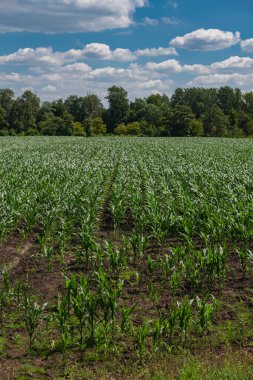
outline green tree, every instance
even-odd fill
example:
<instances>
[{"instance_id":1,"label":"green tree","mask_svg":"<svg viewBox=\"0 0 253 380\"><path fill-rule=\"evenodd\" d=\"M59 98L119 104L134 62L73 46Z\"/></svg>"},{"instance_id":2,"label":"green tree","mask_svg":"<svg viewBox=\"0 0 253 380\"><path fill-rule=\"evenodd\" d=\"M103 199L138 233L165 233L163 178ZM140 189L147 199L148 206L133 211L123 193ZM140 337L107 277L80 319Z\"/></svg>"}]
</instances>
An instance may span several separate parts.
<instances>
[{"instance_id":1,"label":"green tree","mask_svg":"<svg viewBox=\"0 0 253 380\"><path fill-rule=\"evenodd\" d=\"M101 117L96 117L92 119L91 120L91 134L94 135L105 135L106 133L106 125L103 121Z\"/></svg>"},{"instance_id":2,"label":"green tree","mask_svg":"<svg viewBox=\"0 0 253 380\"><path fill-rule=\"evenodd\" d=\"M136 122L138 121L127 124L126 129L127 127L127 134L130 135L140 136L141 134L141 127L140 122Z\"/></svg>"},{"instance_id":3,"label":"green tree","mask_svg":"<svg viewBox=\"0 0 253 380\"><path fill-rule=\"evenodd\" d=\"M190 135L192 123L195 119L191 109L189 106L182 105L179 105L175 106L174 111L172 117L172 123L171 134L174 136L186 136Z\"/></svg>"},{"instance_id":4,"label":"green tree","mask_svg":"<svg viewBox=\"0 0 253 380\"><path fill-rule=\"evenodd\" d=\"M114 133L117 135L127 135L128 132L127 127L124 123L119 124L114 130Z\"/></svg>"},{"instance_id":5,"label":"green tree","mask_svg":"<svg viewBox=\"0 0 253 380\"><path fill-rule=\"evenodd\" d=\"M253 136L253 120L249 120L246 125L245 129L244 130L245 135L248 136Z\"/></svg>"},{"instance_id":6,"label":"green tree","mask_svg":"<svg viewBox=\"0 0 253 380\"><path fill-rule=\"evenodd\" d=\"M16 132L21 133L25 133L28 129L37 129L37 119L39 114L40 106L40 100L35 93L34 95L30 90L26 90L22 96L16 99L13 103L10 113L10 125Z\"/></svg>"},{"instance_id":7,"label":"green tree","mask_svg":"<svg viewBox=\"0 0 253 380\"><path fill-rule=\"evenodd\" d=\"M82 98L82 111L81 118L80 122L86 119L93 119L97 117L101 117L103 112L103 106L101 102L101 101L96 94L89 94Z\"/></svg>"},{"instance_id":8,"label":"green tree","mask_svg":"<svg viewBox=\"0 0 253 380\"><path fill-rule=\"evenodd\" d=\"M171 105L174 107L178 105L185 105L184 92L185 91L181 88L177 88L174 92L171 98Z\"/></svg>"},{"instance_id":9,"label":"green tree","mask_svg":"<svg viewBox=\"0 0 253 380\"><path fill-rule=\"evenodd\" d=\"M229 132L229 118L224 113L218 106L214 106L209 113L204 115L203 118L203 123L206 134L206 135L211 136L216 136L220 137L224 136L228 136Z\"/></svg>"},{"instance_id":10,"label":"green tree","mask_svg":"<svg viewBox=\"0 0 253 380\"><path fill-rule=\"evenodd\" d=\"M14 98L15 96L14 91L8 88L4 89L0 89L0 107L5 111L6 119L6 120L9 125L10 112L12 108L14 102Z\"/></svg>"},{"instance_id":11,"label":"green tree","mask_svg":"<svg viewBox=\"0 0 253 380\"><path fill-rule=\"evenodd\" d=\"M51 116L44 120L39 123L38 128L41 134L44 135L52 136L57 134L57 130L59 129L62 122L62 119L56 116Z\"/></svg>"},{"instance_id":12,"label":"green tree","mask_svg":"<svg viewBox=\"0 0 253 380\"><path fill-rule=\"evenodd\" d=\"M84 104L84 99L83 97L79 97L75 95L71 95L65 100L64 105L67 112L72 115L75 121L82 122L84 118L84 114L83 110Z\"/></svg>"},{"instance_id":13,"label":"green tree","mask_svg":"<svg viewBox=\"0 0 253 380\"><path fill-rule=\"evenodd\" d=\"M196 119L191 122L191 128L190 126L191 131L191 135L194 136L203 136L204 134L204 129L203 124L200 120L196 120Z\"/></svg>"},{"instance_id":14,"label":"green tree","mask_svg":"<svg viewBox=\"0 0 253 380\"><path fill-rule=\"evenodd\" d=\"M63 115L62 119L61 117L62 122L59 125L57 130L57 134L59 135L63 135L68 136L72 135L73 127L74 127L73 116L67 112L66 111Z\"/></svg>"},{"instance_id":15,"label":"green tree","mask_svg":"<svg viewBox=\"0 0 253 380\"><path fill-rule=\"evenodd\" d=\"M63 117L64 113L67 112L64 102L62 99L60 99L53 101L51 104L51 112L52 112L54 116L61 117L59 118Z\"/></svg>"},{"instance_id":16,"label":"green tree","mask_svg":"<svg viewBox=\"0 0 253 380\"><path fill-rule=\"evenodd\" d=\"M86 135L86 131L85 133L84 126L83 127L82 123L78 122L74 122L73 124L72 135L75 136L81 136L85 137Z\"/></svg>"},{"instance_id":17,"label":"green tree","mask_svg":"<svg viewBox=\"0 0 253 380\"><path fill-rule=\"evenodd\" d=\"M224 86L226 87L220 87L217 92L217 104L224 113L224 114L228 116L236 106L237 101L237 97L235 91L234 93L234 89L228 86Z\"/></svg>"},{"instance_id":18,"label":"green tree","mask_svg":"<svg viewBox=\"0 0 253 380\"><path fill-rule=\"evenodd\" d=\"M129 103L127 91L121 87L113 86L108 89L108 96L105 98L107 99L109 104L108 121L108 126L109 132L113 132L117 125L126 122L128 117L129 111Z\"/></svg>"},{"instance_id":19,"label":"green tree","mask_svg":"<svg viewBox=\"0 0 253 380\"><path fill-rule=\"evenodd\" d=\"M154 126L150 124L145 121L141 121L140 123L141 133L142 135L147 136L155 136L157 132L157 130Z\"/></svg>"},{"instance_id":20,"label":"green tree","mask_svg":"<svg viewBox=\"0 0 253 380\"><path fill-rule=\"evenodd\" d=\"M252 117L253 115L253 92L251 91L252 92L248 92L243 95L243 108L246 113Z\"/></svg>"},{"instance_id":21,"label":"green tree","mask_svg":"<svg viewBox=\"0 0 253 380\"><path fill-rule=\"evenodd\" d=\"M145 99L137 98L136 97L135 101L131 102L130 103L128 119L129 122L137 121L141 121L145 120L145 117L147 109L147 103Z\"/></svg>"},{"instance_id":22,"label":"green tree","mask_svg":"<svg viewBox=\"0 0 253 380\"><path fill-rule=\"evenodd\" d=\"M1 105L0 107L0 127L1 131L3 129L8 129L8 123L6 119L6 112L2 107Z\"/></svg>"}]
</instances>

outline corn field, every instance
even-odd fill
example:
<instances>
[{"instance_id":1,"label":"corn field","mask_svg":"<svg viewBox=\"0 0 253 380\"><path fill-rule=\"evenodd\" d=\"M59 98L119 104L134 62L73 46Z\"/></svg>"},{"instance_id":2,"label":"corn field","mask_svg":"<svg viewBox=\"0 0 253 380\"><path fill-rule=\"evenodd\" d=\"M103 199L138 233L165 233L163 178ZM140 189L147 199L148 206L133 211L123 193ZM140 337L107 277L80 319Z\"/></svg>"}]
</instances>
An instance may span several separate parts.
<instances>
[{"instance_id":1,"label":"corn field","mask_svg":"<svg viewBox=\"0 0 253 380\"><path fill-rule=\"evenodd\" d=\"M98 359L102 361L112 357L115 362L130 361L144 362L157 355L175 355L182 351L215 350L223 344L252 347L253 317L243 320L244 331L236 330L241 323L240 314L252 316L253 291L253 140L197 138L111 138L83 139L72 137L38 137L16 138L8 137L0 140L0 262L1 266L0 313L0 367L4 373L17 356L23 361L28 357L31 362L42 358L47 364L48 372L43 378L76 378L66 374L58 362L82 357L87 368ZM235 336L231 337L231 325Z\"/></svg>"}]
</instances>

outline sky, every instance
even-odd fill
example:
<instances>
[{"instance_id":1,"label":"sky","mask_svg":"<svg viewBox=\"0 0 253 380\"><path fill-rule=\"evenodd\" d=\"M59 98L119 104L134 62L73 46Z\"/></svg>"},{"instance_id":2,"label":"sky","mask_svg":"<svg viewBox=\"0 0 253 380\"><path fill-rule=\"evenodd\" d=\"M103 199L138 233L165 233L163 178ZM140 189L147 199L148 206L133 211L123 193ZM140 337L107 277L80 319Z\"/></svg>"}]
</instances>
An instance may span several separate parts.
<instances>
[{"instance_id":1,"label":"sky","mask_svg":"<svg viewBox=\"0 0 253 380\"><path fill-rule=\"evenodd\" d=\"M83 96L89 93L96 93L104 103L108 87L115 85L124 87L128 92L130 100L156 93L171 95L177 87L214 87L227 86L238 87L245 91L253 91L253 30L252 26L253 8L253 0L58 0L0 0L0 88L12 88L19 97L27 88L37 93L43 101L67 97L72 94Z\"/></svg>"}]
</instances>

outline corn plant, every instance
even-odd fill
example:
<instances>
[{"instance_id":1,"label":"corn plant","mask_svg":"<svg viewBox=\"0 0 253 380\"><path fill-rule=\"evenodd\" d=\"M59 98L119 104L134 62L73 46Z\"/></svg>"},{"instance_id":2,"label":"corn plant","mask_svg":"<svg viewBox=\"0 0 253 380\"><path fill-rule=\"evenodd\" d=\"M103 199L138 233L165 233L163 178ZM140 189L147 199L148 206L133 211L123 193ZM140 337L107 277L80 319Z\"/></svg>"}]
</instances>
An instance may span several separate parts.
<instances>
[{"instance_id":1,"label":"corn plant","mask_svg":"<svg viewBox=\"0 0 253 380\"><path fill-rule=\"evenodd\" d=\"M141 356L146 352L147 348L147 340L151 331L149 322L145 322L138 328L136 337L137 343L137 347L139 355Z\"/></svg>"},{"instance_id":2,"label":"corn plant","mask_svg":"<svg viewBox=\"0 0 253 380\"><path fill-rule=\"evenodd\" d=\"M80 334L80 347L83 348L84 340L84 330L86 326L87 312L87 300L89 296L88 293L89 291L87 282L83 276L80 279L80 283L81 284L77 285L77 289L73 289L74 291L71 302L73 306L74 315L78 320L78 326Z\"/></svg>"},{"instance_id":3,"label":"corn plant","mask_svg":"<svg viewBox=\"0 0 253 380\"><path fill-rule=\"evenodd\" d=\"M214 297L207 294L203 300L202 300L198 297L196 297L197 308L198 322L201 330L205 335L207 332L213 317L215 310L216 302L215 304L215 299ZM210 301L211 298L212 304Z\"/></svg>"},{"instance_id":4,"label":"corn plant","mask_svg":"<svg viewBox=\"0 0 253 380\"><path fill-rule=\"evenodd\" d=\"M123 335L129 331L130 327L130 319L134 312L136 307L136 305L133 306L127 309L124 305L121 309L121 322L120 326L121 332Z\"/></svg>"},{"instance_id":5,"label":"corn plant","mask_svg":"<svg viewBox=\"0 0 253 380\"><path fill-rule=\"evenodd\" d=\"M152 276L154 272L155 268L155 259L154 261L150 255L148 255L147 264L148 272L149 276Z\"/></svg>"},{"instance_id":6,"label":"corn plant","mask_svg":"<svg viewBox=\"0 0 253 380\"><path fill-rule=\"evenodd\" d=\"M105 247L107 254L107 256L109 260L110 266L114 274L118 274L120 270L127 262L127 251L124 247L119 249L113 246L114 245L110 242L105 242Z\"/></svg>"},{"instance_id":7,"label":"corn plant","mask_svg":"<svg viewBox=\"0 0 253 380\"><path fill-rule=\"evenodd\" d=\"M185 342L187 332L192 316L192 310L191 306L194 300L192 299L193 300L181 302L177 301L177 315L179 328L182 334L183 339Z\"/></svg>"},{"instance_id":8,"label":"corn plant","mask_svg":"<svg viewBox=\"0 0 253 380\"><path fill-rule=\"evenodd\" d=\"M241 268L242 268L243 278L245 278L247 271L247 264L249 256L249 250L245 249L237 249L236 251L240 260Z\"/></svg>"},{"instance_id":9,"label":"corn plant","mask_svg":"<svg viewBox=\"0 0 253 380\"><path fill-rule=\"evenodd\" d=\"M63 352L65 352L70 340L70 320L69 303L67 297L63 297L60 295L58 295L57 306L57 310L54 314L54 320L55 320L60 333L61 341L61 347Z\"/></svg>"},{"instance_id":10,"label":"corn plant","mask_svg":"<svg viewBox=\"0 0 253 380\"><path fill-rule=\"evenodd\" d=\"M30 352L32 350L32 346L35 338L35 334L39 324L42 319L43 318L45 309L47 305L47 303L40 305L34 299L27 291L24 292L23 303L23 318L25 325L27 331L29 336L29 348Z\"/></svg>"}]
</instances>

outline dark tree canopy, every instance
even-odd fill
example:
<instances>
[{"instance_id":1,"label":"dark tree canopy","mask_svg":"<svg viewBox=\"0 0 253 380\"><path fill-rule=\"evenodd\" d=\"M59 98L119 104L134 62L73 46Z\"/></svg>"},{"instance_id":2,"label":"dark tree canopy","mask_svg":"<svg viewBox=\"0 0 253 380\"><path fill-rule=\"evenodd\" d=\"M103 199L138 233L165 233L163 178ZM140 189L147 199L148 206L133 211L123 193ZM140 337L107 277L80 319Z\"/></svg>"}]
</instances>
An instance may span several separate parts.
<instances>
[{"instance_id":1,"label":"dark tree canopy","mask_svg":"<svg viewBox=\"0 0 253 380\"><path fill-rule=\"evenodd\" d=\"M227 86L217 88L177 88L170 98L167 94L152 94L146 98L137 98L129 102L127 91L123 87L113 86L108 89L107 102L109 107L104 107L100 98L95 94L88 93L84 96L71 95L65 99L57 99L51 102L47 101L41 104L39 97L30 91L26 91L20 96L15 98L14 92L10 89L0 89L0 135L26 134L63 135L88 136L111 134L124 135L159 136L179 136L246 137L253 136L253 92L242 93L240 89Z\"/></svg>"}]
</instances>

